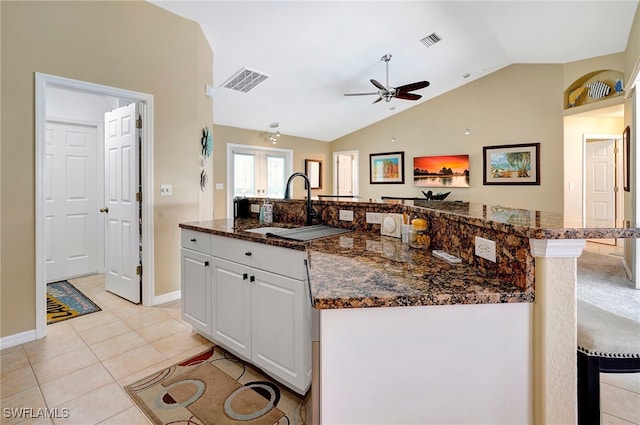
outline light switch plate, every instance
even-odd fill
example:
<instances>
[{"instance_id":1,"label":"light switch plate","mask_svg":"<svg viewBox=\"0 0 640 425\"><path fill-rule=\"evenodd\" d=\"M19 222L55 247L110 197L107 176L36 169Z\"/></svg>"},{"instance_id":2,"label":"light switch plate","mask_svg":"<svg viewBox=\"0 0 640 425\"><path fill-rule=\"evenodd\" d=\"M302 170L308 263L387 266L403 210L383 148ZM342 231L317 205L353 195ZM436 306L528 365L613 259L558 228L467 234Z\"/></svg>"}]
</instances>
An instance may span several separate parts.
<instances>
[{"instance_id":1,"label":"light switch plate","mask_svg":"<svg viewBox=\"0 0 640 425\"><path fill-rule=\"evenodd\" d=\"M382 222L382 213L372 212L366 212L366 223L375 224L381 224Z\"/></svg>"},{"instance_id":2,"label":"light switch plate","mask_svg":"<svg viewBox=\"0 0 640 425\"><path fill-rule=\"evenodd\" d=\"M351 210L339 210L339 219L342 221L353 221L353 211Z\"/></svg>"}]
</instances>

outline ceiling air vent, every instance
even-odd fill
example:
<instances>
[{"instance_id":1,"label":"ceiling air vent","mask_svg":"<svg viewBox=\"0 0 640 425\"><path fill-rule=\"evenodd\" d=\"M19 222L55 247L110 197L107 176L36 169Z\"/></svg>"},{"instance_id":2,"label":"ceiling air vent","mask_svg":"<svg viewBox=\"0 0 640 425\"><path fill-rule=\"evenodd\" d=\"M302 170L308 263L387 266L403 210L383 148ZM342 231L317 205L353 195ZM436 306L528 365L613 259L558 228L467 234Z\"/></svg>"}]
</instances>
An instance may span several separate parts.
<instances>
[{"instance_id":1,"label":"ceiling air vent","mask_svg":"<svg viewBox=\"0 0 640 425\"><path fill-rule=\"evenodd\" d=\"M420 40L426 47L430 47L441 40L440 36L439 36L435 33L433 33L429 35Z\"/></svg>"},{"instance_id":2,"label":"ceiling air vent","mask_svg":"<svg viewBox=\"0 0 640 425\"><path fill-rule=\"evenodd\" d=\"M232 76L224 83L223 82L222 87L241 92L246 93L248 92L267 79L269 75L247 68L242 68Z\"/></svg>"}]
</instances>

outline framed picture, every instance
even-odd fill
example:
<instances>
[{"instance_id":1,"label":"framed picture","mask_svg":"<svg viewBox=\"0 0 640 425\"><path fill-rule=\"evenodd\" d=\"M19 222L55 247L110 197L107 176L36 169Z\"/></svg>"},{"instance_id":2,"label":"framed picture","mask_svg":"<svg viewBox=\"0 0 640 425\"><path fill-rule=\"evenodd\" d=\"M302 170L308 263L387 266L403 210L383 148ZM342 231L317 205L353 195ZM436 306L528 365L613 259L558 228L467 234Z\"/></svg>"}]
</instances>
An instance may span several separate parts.
<instances>
[{"instance_id":1,"label":"framed picture","mask_svg":"<svg viewBox=\"0 0 640 425\"><path fill-rule=\"evenodd\" d=\"M530 144L516 144L510 145L488 146L483 147L483 185L540 185L540 143L532 143Z\"/></svg>"},{"instance_id":2,"label":"framed picture","mask_svg":"<svg viewBox=\"0 0 640 425\"><path fill-rule=\"evenodd\" d=\"M392 152L388 153L384 153L370 154L370 184L404 184L404 152Z\"/></svg>"},{"instance_id":3,"label":"framed picture","mask_svg":"<svg viewBox=\"0 0 640 425\"><path fill-rule=\"evenodd\" d=\"M630 192L630 128L628 125L623 132L623 177L624 181L623 184L625 192Z\"/></svg>"},{"instance_id":4,"label":"framed picture","mask_svg":"<svg viewBox=\"0 0 640 425\"><path fill-rule=\"evenodd\" d=\"M322 189L322 160L317 160L305 159L305 173L309 179L310 183L311 189ZM305 184L306 187L306 181Z\"/></svg>"},{"instance_id":5,"label":"framed picture","mask_svg":"<svg viewBox=\"0 0 640 425\"><path fill-rule=\"evenodd\" d=\"M433 187L438 188L461 187L470 188L469 179L469 155L448 155L446 156L430 156L414 157L413 162L413 172L414 186L419 187Z\"/></svg>"}]
</instances>

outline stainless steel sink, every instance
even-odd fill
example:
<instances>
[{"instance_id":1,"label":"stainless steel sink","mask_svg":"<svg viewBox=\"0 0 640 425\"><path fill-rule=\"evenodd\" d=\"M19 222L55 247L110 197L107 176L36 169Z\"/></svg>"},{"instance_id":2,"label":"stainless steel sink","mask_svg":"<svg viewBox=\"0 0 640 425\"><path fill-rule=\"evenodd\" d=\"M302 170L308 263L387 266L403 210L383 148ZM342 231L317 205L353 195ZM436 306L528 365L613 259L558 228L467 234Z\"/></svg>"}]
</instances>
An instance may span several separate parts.
<instances>
[{"instance_id":1,"label":"stainless steel sink","mask_svg":"<svg viewBox=\"0 0 640 425\"><path fill-rule=\"evenodd\" d=\"M275 237L298 241L308 241L312 240L344 233L351 232L352 230L323 225L313 225L294 228L266 227L262 227L250 229L246 229L245 231L263 234L269 237Z\"/></svg>"},{"instance_id":2,"label":"stainless steel sink","mask_svg":"<svg viewBox=\"0 0 640 425\"><path fill-rule=\"evenodd\" d=\"M263 234L272 233L276 233L280 231L289 230L291 230L290 229L279 227L260 227L256 228L246 229L243 231L249 232Z\"/></svg>"}]
</instances>

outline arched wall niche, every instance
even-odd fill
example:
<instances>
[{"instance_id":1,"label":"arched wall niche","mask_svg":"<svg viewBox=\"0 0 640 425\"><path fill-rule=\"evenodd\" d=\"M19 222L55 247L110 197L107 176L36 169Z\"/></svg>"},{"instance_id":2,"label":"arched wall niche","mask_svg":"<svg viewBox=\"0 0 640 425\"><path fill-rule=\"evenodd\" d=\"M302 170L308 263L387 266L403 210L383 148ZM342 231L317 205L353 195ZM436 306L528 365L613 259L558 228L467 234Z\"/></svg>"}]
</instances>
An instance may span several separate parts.
<instances>
[{"instance_id":1,"label":"arched wall niche","mask_svg":"<svg viewBox=\"0 0 640 425\"><path fill-rule=\"evenodd\" d=\"M616 90L616 85L618 82L618 88L624 89L624 75L622 72L609 69L592 71L584 75L573 82L564 92L564 108L569 109L586 105L617 97L625 92ZM594 90L590 93L590 86L598 82L602 83L609 88L607 95L603 95L602 91Z\"/></svg>"}]
</instances>

